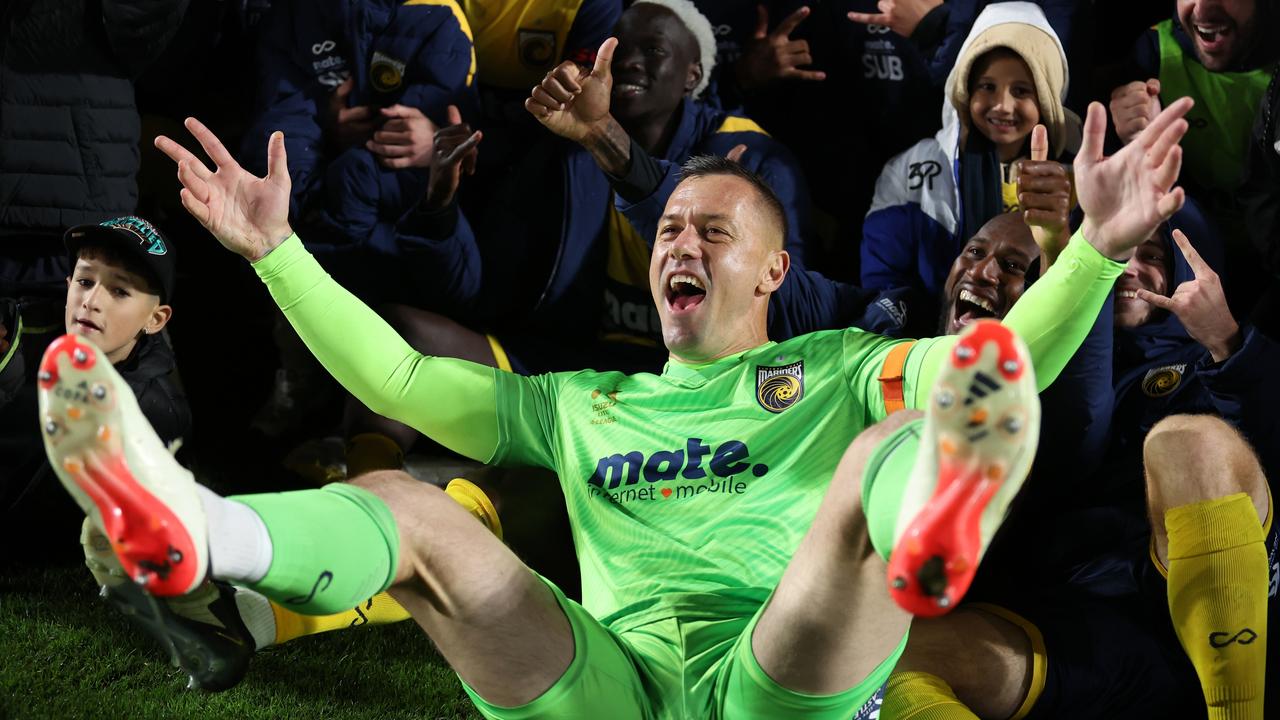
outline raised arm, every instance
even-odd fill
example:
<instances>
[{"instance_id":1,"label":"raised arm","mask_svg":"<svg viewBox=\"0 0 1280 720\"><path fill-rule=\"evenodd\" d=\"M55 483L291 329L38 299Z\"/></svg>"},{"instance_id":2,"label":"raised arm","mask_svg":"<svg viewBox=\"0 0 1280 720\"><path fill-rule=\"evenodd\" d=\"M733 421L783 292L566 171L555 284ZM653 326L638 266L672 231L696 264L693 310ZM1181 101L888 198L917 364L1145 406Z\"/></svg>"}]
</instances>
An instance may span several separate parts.
<instances>
[{"instance_id":1,"label":"raised arm","mask_svg":"<svg viewBox=\"0 0 1280 720\"><path fill-rule=\"evenodd\" d=\"M252 262L274 298L312 353L345 388L376 413L404 422L456 452L481 461L491 460L500 447L495 369L455 359L423 356L415 351L375 313L331 279L303 247L287 222L290 184L282 132L273 133L269 141L267 176L259 179L240 167L213 133L191 117L185 123L217 167L212 172L198 158L170 138L159 136L155 145L178 164L182 204L225 247Z\"/></svg>"}]
</instances>

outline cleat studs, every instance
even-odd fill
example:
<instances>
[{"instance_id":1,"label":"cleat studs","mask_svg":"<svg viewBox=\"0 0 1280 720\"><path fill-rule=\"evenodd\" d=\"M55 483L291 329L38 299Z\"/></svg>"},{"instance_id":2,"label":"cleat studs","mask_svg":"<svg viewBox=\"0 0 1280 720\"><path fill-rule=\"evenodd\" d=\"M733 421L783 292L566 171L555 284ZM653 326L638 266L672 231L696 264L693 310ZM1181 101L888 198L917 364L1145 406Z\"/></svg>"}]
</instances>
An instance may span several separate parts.
<instances>
[{"instance_id":1,"label":"cleat studs","mask_svg":"<svg viewBox=\"0 0 1280 720\"><path fill-rule=\"evenodd\" d=\"M904 590L908 587L908 582L905 577L898 576L893 579L892 584L893 589L898 590Z\"/></svg>"},{"instance_id":2,"label":"cleat studs","mask_svg":"<svg viewBox=\"0 0 1280 720\"><path fill-rule=\"evenodd\" d=\"M948 595L942 595L937 598L936 602L939 608L948 608L952 605L952 601Z\"/></svg>"},{"instance_id":3,"label":"cleat studs","mask_svg":"<svg viewBox=\"0 0 1280 720\"><path fill-rule=\"evenodd\" d=\"M52 435L56 434L58 427L56 421L50 419L45 422L44 428L47 435Z\"/></svg>"},{"instance_id":4,"label":"cleat studs","mask_svg":"<svg viewBox=\"0 0 1280 720\"><path fill-rule=\"evenodd\" d=\"M73 359L75 363L79 364L83 364L87 362L88 356L86 352L82 348L77 348L73 353Z\"/></svg>"},{"instance_id":5,"label":"cleat studs","mask_svg":"<svg viewBox=\"0 0 1280 720\"><path fill-rule=\"evenodd\" d=\"M43 383L50 383L53 379L53 374L46 370L43 370L38 373L38 380Z\"/></svg>"},{"instance_id":6,"label":"cleat studs","mask_svg":"<svg viewBox=\"0 0 1280 720\"><path fill-rule=\"evenodd\" d=\"M942 390L937 394L936 401L939 407L945 409L950 408L955 402L955 395L949 390Z\"/></svg>"},{"instance_id":7,"label":"cleat studs","mask_svg":"<svg viewBox=\"0 0 1280 720\"><path fill-rule=\"evenodd\" d=\"M92 393L95 399L101 400L106 399L107 391L105 387L101 385L95 385L92 390Z\"/></svg>"},{"instance_id":8,"label":"cleat studs","mask_svg":"<svg viewBox=\"0 0 1280 720\"><path fill-rule=\"evenodd\" d=\"M1019 363L1015 360L1006 360L1002 365L1003 371L1007 374L1015 374L1019 369Z\"/></svg>"},{"instance_id":9,"label":"cleat studs","mask_svg":"<svg viewBox=\"0 0 1280 720\"><path fill-rule=\"evenodd\" d=\"M104 585L100 586L99 593L99 597L106 600L109 596L109 592L108 587Z\"/></svg>"},{"instance_id":10,"label":"cleat studs","mask_svg":"<svg viewBox=\"0 0 1280 720\"><path fill-rule=\"evenodd\" d=\"M963 360L970 360L974 355L974 350L966 345L957 345L955 349L955 354L958 359Z\"/></svg>"},{"instance_id":11,"label":"cleat studs","mask_svg":"<svg viewBox=\"0 0 1280 720\"><path fill-rule=\"evenodd\" d=\"M83 412L81 408L72 406L68 408L66 414L69 419L74 420L79 420L83 417Z\"/></svg>"},{"instance_id":12,"label":"cleat studs","mask_svg":"<svg viewBox=\"0 0 1280 720\"><path fill-rule=\"evenodd\" d=\"M175 565L181 563L183 560L183 554L176 548L170 547L168 554L169 561Z\"/></svg>"},{"instance_id":13,"label":"cleat studs","mask_svg":"<svg viewBox=\"0 0 1280 720\"><path fill-rule=\"evenodd\" d=\"M1022 423L1020 419L1016 417L1010 416L1004 419L1001 423L1001 428L1009 434L1017 434L1022 428Z\"/></svg>"},{"instance_id":14,"label":"cleat studs","mask_svg":"<svg viewBox=\"0 0 1280 720\"><path fill-rule=\"evenodd\" d=\"M71 459L66 459L63 464L64 470L73 475L80 475L83 469L82 466L78 461Z\"/></svg>"},{"instance_id":15,"label":"cleat studs","mask_svg":"<svg viewBox=\"0 0 1280 720\"><path fill-rule=\"evenodd\" d=\"M105 425L103 425L98 428L97 432L97 436L99 440L105 442L109 440L111 436L110 429Z\"/></svg>"}]
</instances>

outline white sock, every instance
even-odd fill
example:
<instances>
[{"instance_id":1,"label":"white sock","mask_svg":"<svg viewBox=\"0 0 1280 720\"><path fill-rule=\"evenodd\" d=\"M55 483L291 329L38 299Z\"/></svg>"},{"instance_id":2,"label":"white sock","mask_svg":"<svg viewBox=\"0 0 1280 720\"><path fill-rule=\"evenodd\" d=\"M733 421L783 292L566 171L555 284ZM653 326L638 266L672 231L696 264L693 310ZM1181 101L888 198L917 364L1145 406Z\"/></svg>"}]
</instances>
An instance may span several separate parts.
<instances>
[{"instance_id":1,"label":"white sock","mask_svg":"<svg viewBox=\"0 0 1280 720\"><path fill-rule=\"evenodd\" d=\"M262 579L270 568L273 555L271 539L266 527L260 516L249 506L220 496L201 485L196 484L207 519L210 553L210 574L220 580L243 583L253 583Z\"/></svg>"},{"instance_id":2,"label":"white sock","mask_svg":"<svg viewBox=\"0 0 1280 720\"><path fill-rule=\"evenodd\" d=\"M253 636L257 650L274 645L277 631L274 612L271 607L270 601L263 595L245 587L235 586L236 593L234 597L241 620Z\"/></svg>"}]
</instances>

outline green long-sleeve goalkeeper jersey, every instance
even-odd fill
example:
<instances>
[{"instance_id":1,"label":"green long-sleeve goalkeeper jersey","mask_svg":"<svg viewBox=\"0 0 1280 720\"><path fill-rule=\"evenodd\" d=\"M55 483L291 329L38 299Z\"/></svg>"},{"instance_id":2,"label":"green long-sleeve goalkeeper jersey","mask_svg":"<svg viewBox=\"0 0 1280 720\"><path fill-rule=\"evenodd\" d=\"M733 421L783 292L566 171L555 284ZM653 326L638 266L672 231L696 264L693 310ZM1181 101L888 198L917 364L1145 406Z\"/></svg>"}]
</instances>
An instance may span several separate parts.
<instances>
[{"instance_id":1,"label":"green long-sleeve goalkeeper jersey","mask_svg":"<svg viewBox=\"0 0 1280 720\"><path fill-rule=\"evenodd\" d=\"M595 617L619 630L664 617L721 617L752 614L768 596L811 523L838 462L853 437L886 414L878 376L894 340L855 329L825 331L765 345L703 365L669 362L661 375L584 371L525 377L454 359L419 355L374 313L334 283L294 237L254 265L282 309L314 354L345 387L375 412L405 422L459 453L487 463L545 467L558 473L566 500L582 575L583 604ZM1123 266L1105 259L1077 237L1052 269L1026 293L1005 321L1027 341L1042 388L1056 375L1081 342ZM908 407L920 407L953 339L919 340L907 357L903 390Z\"/></svg>"}]
</instances>

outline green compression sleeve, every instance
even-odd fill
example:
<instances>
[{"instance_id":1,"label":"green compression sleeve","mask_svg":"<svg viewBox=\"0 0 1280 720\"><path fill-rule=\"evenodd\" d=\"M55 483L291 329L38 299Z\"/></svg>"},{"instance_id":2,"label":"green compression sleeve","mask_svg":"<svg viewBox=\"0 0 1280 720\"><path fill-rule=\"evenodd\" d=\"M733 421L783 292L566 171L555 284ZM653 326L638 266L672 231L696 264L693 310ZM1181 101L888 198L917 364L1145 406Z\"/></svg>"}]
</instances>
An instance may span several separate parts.
<instances>
[{"instance_id":1,"label":"green compression sleeve","mask_svg":"<svg viewBox=\"0 0 1280 720\"><path fill-rule=\"evenodd\" d=\"M1027 345L1036 374L1038 390L1042 391L1054 381L1081 344L1094 324L1102 306L1125 266L1102 255L1077 231L1053 266L1027 290L1005 317L1003 323L1015 331ZM909 407L923 408L927 402L928 393L954 343L953 339L948 342L917 343L908 356L905 376L916 380L903 394Z\"/></svg>"},{"instance_id":2,"label":"green compression sleeve","mask_svg":"<svg viewBox=\"0 0 1280 720\"><path fill-rule=\"evenodd\" d=\"M294 235L253 265L282 311L315 357L344 387L375 413L403 422L458 453L486 463L493 457L499 441L495 389L496 369L453 358L427 357L414 350L378 315L331 279Z\"/></svg>"}]
</instances>

